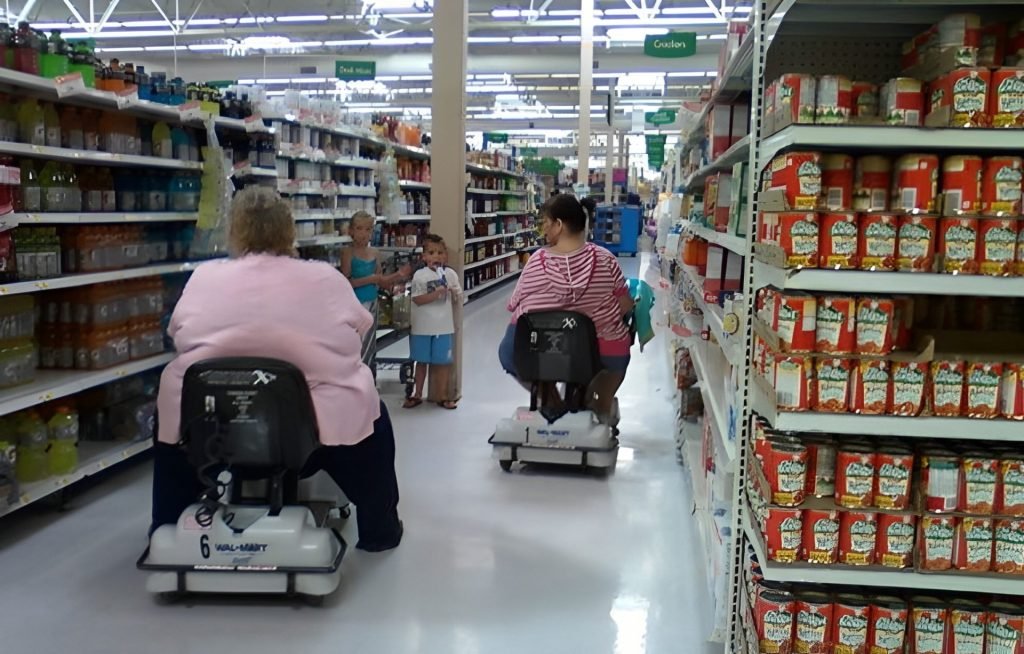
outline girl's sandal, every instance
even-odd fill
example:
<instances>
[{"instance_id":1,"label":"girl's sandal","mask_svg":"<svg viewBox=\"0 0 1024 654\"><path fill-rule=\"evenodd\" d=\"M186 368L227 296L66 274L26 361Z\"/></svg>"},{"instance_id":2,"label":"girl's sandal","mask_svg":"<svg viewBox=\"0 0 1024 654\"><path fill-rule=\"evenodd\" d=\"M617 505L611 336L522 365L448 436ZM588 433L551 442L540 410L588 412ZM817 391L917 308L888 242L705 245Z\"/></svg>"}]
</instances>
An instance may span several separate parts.
<instances>
[{"instance_id":1,"label":"girl's sandal","mask_svg":"<svg viewBox=\"0 0 1024 654\"><path fill-rule=\"evenodd\" d=\"M457 403L453 401L442 401L437 403L439 407L448 410L453 410L457 409Z\"/></svg>"},{"instance_id":2,"label":"girl's sandal","mask_svg":"<svg viewBox=\"0 0 1024 654\"><path fill-rule=\"evenodd\" d=\"M403 404L403 408L407 409L411 409L420 406L423 402L422 398L411 397L407 397Z\"/></svg>"}]
</instances>

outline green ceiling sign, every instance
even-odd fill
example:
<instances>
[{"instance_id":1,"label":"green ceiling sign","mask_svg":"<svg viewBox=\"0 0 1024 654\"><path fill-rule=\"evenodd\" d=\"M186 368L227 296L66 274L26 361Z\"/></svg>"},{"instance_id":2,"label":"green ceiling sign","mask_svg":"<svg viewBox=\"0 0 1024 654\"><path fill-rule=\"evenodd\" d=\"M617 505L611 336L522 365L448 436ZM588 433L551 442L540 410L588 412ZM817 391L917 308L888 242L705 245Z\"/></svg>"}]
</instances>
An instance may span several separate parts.
<instances>
[{"instance_id":1,"label":"green ceiling sign","mask_svg":"<svg viewBox=\"0 0 1024 654\"><path fill-rule=\"evenodd\" d=\"M661 109L655 112L645 112L645 122L652 125L658 126L671 124L675 122L676 118L676 113L674 110L666 109Z\"/></svg>"},{"instance_id":2,"label":"green ceiling sign","mask_svg":"<svg viewBox=\"0 0 1024 654\"><path fill-rule=\"evenodd\" d=\"M664 162L665 152L665 143L668 135L645 135L648 165L651 169L660 170Z\"/></svg>"},{"instance_id":3,"label":"green ceiling sign","mask_svg":"<svg viewBox=\"0 0 1024 654\"><path fill-rule=\"evenodd\" d=\"M536 157L538 153L537 148L533 147L521 147L519 150L520 155L523 157Z\"/></svg>"},{"instance_id":4,"label":"green ceiling sign","mask_svg":"<svg viewBox=\"0 0 1024 654\"><path fill-rule=\"evenodd\" d=\"M371 80L375 79L376 69L376 62L372 61L336 61L336 78L343 81L352 81Z\"/></svg>"},{"instance_id":5,"label":"green ceiling sign","mask_svg":"<svg viewBox=\"0 0 1024 654\"><path fill-rule=\"evenodd\" d=\"M508 143L508 133L486 133L487 140L491 143Z\"/></svg>"},{"instance_id":6,"label":"green ceiling sign","mask_svg":"<svg viewBox=\"0 0 1024 654\"><path fill-rule=\"evenodd\" d=\"M696 53L696 32L671 32L664 35L647 35L644 44L644 52L646 56L662 58L680 58L692 56Z\"/></svg>"}]
</instances>

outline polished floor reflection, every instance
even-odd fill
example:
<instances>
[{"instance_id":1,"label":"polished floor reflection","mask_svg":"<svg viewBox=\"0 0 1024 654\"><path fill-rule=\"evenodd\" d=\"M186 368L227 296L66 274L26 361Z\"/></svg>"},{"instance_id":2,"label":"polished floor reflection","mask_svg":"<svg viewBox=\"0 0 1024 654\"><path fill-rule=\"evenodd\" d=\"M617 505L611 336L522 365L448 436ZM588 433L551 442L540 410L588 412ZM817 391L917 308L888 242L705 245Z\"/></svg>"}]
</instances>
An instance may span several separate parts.
<instances>
[{"instance_id":1,"label":"polished floor reflection","mask_svg":"<svg viewBox=\"0 0 1024 654\"><path fill-rule=\"evenodd\" d=\"M0 622L4 627L0 649L4 654L73 652L77 654L230 652L261 653L474 654L655 654L721 652L723 647L703 644L712 623L704 567L687 482L673 455L670 375L661 337L642 355L636 355L621 396L623 448L616 473L608 479L544 470L501 473L486 443L495 422L525 400L523 392L500 371L495 353L506 319L507 287L468 305L465 319L464 398L457 412L426 406L404 412L391 395L398 445L405 543L387 555L355 552L345 560L343 588L321 609L263 600L206 600L162 607L147 595L133 562L143 547L149 502L148 465L131 466L76 498L70 510L62 513L35 506L0 521ZM627 270L639 263L624 259Z\"/></svg>"}]
</instances>

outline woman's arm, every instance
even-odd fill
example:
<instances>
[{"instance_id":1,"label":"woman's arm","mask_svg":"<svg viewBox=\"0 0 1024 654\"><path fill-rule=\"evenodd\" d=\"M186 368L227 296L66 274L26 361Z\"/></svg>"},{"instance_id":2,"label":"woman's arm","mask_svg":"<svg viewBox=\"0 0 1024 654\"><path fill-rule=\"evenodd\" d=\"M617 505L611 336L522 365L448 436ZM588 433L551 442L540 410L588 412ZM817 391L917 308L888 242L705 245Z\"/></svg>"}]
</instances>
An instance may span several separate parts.
<instances>
[{"instance_id":1,"label":"woman's arm","mask_svg":"<svg viewBox=\"0 0 1024 654\"><path fill-rule=\"evenodd\" d=\"M635 304L632 298L629 294L628 286L618 262L611 254L606 251L606 255L602 255L607 267L607 272L612 280L612 294L616 298L621 315L625 316L632 312Z\"/></svg>"},{"instance_id":2,"label":"woman's arm","mask_svg":"<svg viewBox=\"0 0 1024 654\"><path fill-rule=\"evenodd\" d=\"M373 326L374 318L362 305L354 293L353 286L346 277L327 265L323 264L328 271L321 282L322 293L316 295L325 299L329 310L333 315L333 319L355 330L362 336Z\"/></svg>"},{"instance_id":3,"label":"woman's arm","mask_svg":"<svg viewBox=\"0 0 1024 654\"><path fill-rule=\"evenodd\" d=\"M523 299L523 291L524 285L531 282L535 271L539 265L539 257L542 256L542 251L538 250L529 258L521 273L511 297L507 305L508 312L515 312L520 305Z\"/></svg>"}]
</instances>

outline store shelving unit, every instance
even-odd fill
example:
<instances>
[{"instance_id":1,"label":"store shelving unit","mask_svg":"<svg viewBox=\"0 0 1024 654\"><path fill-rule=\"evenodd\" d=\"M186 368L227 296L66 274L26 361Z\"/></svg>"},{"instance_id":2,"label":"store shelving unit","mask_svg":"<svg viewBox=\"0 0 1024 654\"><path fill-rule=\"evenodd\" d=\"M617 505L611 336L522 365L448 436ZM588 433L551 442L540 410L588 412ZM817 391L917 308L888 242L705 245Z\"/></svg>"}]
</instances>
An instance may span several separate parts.
<instances>
[{"instance_id":1,"label":"store shelving unit","mask_svg":"<svg viewBox=\"0 0 1024 654\"><path fill-rule=\"evenodd\" d=\"M16 282L0 285L0 296L30 293L41 291L71 288L101 283L126 280L161 275L184 273L193 271L201 262L154 264L150 265L104 272L76 274L30 281Z\"/></svg>"},{"instance_id":2,"label":"store shelving unit","mask_svg":"<svg viewBox=\"0 0 1024 654\"><path fill-rule=\"evenodd\" d=\"M0 154L21 157L38 158L76 164L87 164L117 167L133 167L153 169L195 171L202 171L203 164L199 162L149 156L120 154L98 151L83 151L74 149L5 141L0 141Z\"/></svg>"},{"instance_id":3,"label":"store shelving unit","mask_svg":"<svg viewBox=\"0 0 1024 654\"><path fill-rule=\"evenodd\" d=\"M466 298L471 297L497 285L518 277L521 271L522 270L516 270L496 279L485 282L465 291Z\"/></svg>"},{"instance_id":4,"label":"store shelving unit","mask_svg":"<svg viewBox=\"0 0 1024 654\"><path fill-rule=\"evenodd\" d=\"M198 217L198 213L180 212L126 212L62 213L54 212L52 213L15 213L4 216L4 221L22 225L37 224L81 224L140 223L180 222L195 222Z\"/></svg>"}]
</instances>

